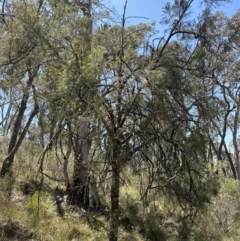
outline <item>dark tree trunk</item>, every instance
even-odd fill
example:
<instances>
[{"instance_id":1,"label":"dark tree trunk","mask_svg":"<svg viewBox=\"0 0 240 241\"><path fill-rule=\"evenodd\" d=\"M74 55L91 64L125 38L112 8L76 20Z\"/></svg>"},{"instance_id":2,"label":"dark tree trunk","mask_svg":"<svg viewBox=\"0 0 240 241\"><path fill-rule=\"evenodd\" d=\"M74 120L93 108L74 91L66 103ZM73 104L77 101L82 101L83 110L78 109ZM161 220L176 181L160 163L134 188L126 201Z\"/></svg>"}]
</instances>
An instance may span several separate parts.
<instances>
[{"instance_id":1,"label":"dark tree trunk","mask_svg":"<svg viewBox=\"0 0 240 241\"><path fill-rule=\"evenodd\" d=\"M111 191L111 207L110 222L110 226L109 241L117 241L118 239L118 229L119 211L119 190L120 184L119 186L120 178L120 174L117 168L113 168L112 176Z\"/></svg>"},{"instance_id":2,"label":"dark tree trunk","mask_svg":"<svg viewBox=\"0 0 240 241\"><path fill-rule=\"evenodd\" d=\"M27 123L24 128L24 129L21 133L18 140L16 139L11 138L9 146L9 148L11 144L11 148L8 149L8 156L4 159L2 167L0 174L0 177L4 177L6 174L10 172L13 164L15 155L21 145L24 138L34 117L38 112L39 111L38 106L35 106L34 110L31 113ZM15 142L12 141L14 140Z\"/></svg>"},{"instance_id":3,"label":"dark tree trunk","mask_svg":"<svg viewBox=\"0 0 240 241\"><path fill-rule=\"evenodd\" d=\"M39 106L38 106L34 87L32 84L37 73L37 71L36 70L33 74L30 69L29 72L29 77L26 88L28 89L24 91L24 93L20 105L17 117L13 127L12 133L9 144L8 151L8 155L3 162L3 164L1 169L0 176L3 177L8 173L10 172L13 164L15 155L21 144L25 136L33 118L37 114L39 110ZM31 88L33 89L33 93L35 102L34 110L32 111L28 120L25 126L18 139L17 138L21 129L22 122L25 111L27 108L27 104L29 97Z\"/></svg>"},{"instance_id":4,"label":"dark tree trunk","mask_svg":"<svg viewBox=\"0 0 240 241\"><path fill-rule=\"evenodd\" d=\"M88 175L88 171L86 167L82 165L82 162L77 162L75 161L74 173L73 177L73 181L71 189L69 191L68 195L69 203L73 205L76 205L88 207L89 205L89 186Z\"/></svg>"},{"instance_id":5,"label":"dark tree trunk","mask_svg":"<svg viewBox=\"0 0 240 241\"><path fill-rule=\"evenodd\" d=\"M118 239L119 211L119 201L120 181L120 163L121 163L119 159L120 155L118 151L121 150L118 148L113 148L116 150L113 150L112 169L111 189L111 201L110 220L110 224L109 241L117 241Z\"/></svg>"}]
</instances>

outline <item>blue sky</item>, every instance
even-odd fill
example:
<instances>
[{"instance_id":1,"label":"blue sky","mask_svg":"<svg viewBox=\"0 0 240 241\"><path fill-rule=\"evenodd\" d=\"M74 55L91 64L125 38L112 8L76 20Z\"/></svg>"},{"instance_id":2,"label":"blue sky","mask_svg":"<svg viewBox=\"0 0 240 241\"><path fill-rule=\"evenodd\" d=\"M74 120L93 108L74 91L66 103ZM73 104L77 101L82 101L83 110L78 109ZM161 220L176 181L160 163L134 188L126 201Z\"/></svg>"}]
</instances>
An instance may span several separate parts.
<instances>
[{"instance_id":1,"label":"blue sky","mask_svg":"<svg viewBox=\"0 0 240 241\"><path fill-rule=\"evenodd\" d=\"M168 2L174 2L171 0L128 0L127 11L126 17L127 16L139 16L144 17L149 19L147 20L143 18L132 18L128 19L128 23L131 24L135 24L139 22L150 22L154 21L158 24L162 17L161 15L163 6ZM224 12L230 17L240 9L240 0L232 0L232 3L226 3L222 6L219 8L214 10L220 10ZM125 2L125 0L109 0L110 4L114 6L120 15L123 13L123 9ZM195 15L196 16L199 11L199 0L195 0L192 6L192 11Z\"/></svg>"}]
</instances>

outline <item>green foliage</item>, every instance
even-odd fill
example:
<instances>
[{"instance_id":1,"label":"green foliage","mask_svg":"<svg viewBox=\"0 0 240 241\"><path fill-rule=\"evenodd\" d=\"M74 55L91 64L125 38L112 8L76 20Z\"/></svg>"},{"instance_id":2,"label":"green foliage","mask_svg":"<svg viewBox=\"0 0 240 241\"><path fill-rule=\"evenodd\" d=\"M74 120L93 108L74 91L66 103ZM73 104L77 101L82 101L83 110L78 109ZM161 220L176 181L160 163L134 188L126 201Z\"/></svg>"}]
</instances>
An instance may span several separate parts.
<instances>
[{"instance_id":1,"label":"green foliage","mask_svg":"<svg viewBox=\"0 0 240 241\"><path fill-rule=\"evenodd\" d=\"M197 224L192 231L192 240L237 240L239 235L238 233L240 228L239 223L235 218L238 214L239 204L237 200L237 196L239 196L239 185L237 181L228 178L224 178L220 180L221 188L218 195L213 198L212 199L210 204L206 206L206 208L200 212L196 220Z\"/></svg>"},{"instance_id":2,"label":"green foliage","mask_svg":"<svg viewBox=\"0 0 240 241\"><path fill-rule=\"evenodd\" d=\"M139 181L138 176L128 175L132 171L129 169L124 172L129 179L128 185L121 188L121 199L120 204L121 210L120 221L120 231L119 236L121 240L134 240L138 241L157 240L168 240L172 241L185 240L197 240L201 241L206 240L237 240L237 233L239 229L239 206L237 197L239 196L239 186L237 181L225 178L219 180L221 184L221 188L218 194L211 198L209 203L198 209L198 213L194 220L194 224L192 227L189 219L183 219L183 211L176 199L168 193L161 193L155 194L154 190L150 192L146 201L139 200ZM0 212L0 229L5 231L4 236L12 234L12 239L21 240L20 234L20 230L24 230L24 237L33 237L37 240L69 240L81 238L86 241L90 239L99 240L107 240L107 229L103 228L108 226L108 213L97 215L91 217L92 214L80 213L81 214L74 213L66 207L64 216L59 218L56 208L53 204L54 193L44 190L41 193L37 192L31 197L27 197L18 192L19 178L23 181L24 173L22 171L16 179L12 191L12 196L18 196L19 200L9 199L4 202L5 194L2 192ZM210 177L205 179L209 190L206 188L202 189L203 192L210 192L210 186L216 187L216 180ZM107 210L109 206L108 199L105 204ZM195 188L199 191L201 187ZM7 222L6 218L12 220ZM33 165L33 162L28 163ZM13 222L14 224L7 224Z\"/></svg>"},{"instance_id":3,"label":"green foliage","mask_svg":"<svg viewBox=\"0 0 240 241\"><path fill-rule=\"evenodd\" d=\"M37 191L40 189L40 183L34 178L26 178L26 180L21 182L20 185L20 189L24 195L32 195Z\"/></svg>"},{"instance_id":4,"label":"green foliage","mask_svg":"<svg viewBox=\"0 0 240 241\"><path fill-rule=\"evenodd\" d=\"M12 193L14 188L15 182L15 177L13 173L9 173L4 179L0 178L0 191L6 196L10 198L11 198Z\"/></svg>"},{"instance_id":5,"label":"green foliage","mask_svg":"<svg viewBox=\"0 0 240 241\"><path fill-rule=\"evenodd\" d=\"M223 148L219 149L215 142L216 134L224 140L224 125L231 130L233 119L238 120L236 109L239 87L238 81L239 59L238 13L231 20L219 13L212 15L207 10L200 15L198 23L189 19L191 1L176 1L165 6L163 23L168 25L165 38L155 39L151 45L152 37L156 32L154 23L122 26L117 24L95 27L111 12L105 11L88 18L74 1L13 1L8 4L8 10L14 13L15 17L5 17L6 24L2 23L0 43L0 85L2 113L2 132L11 135L19 108L21 97L26 93L30 93L20 130L24 130L30 111L34 104L40 105L40 113L34 119L16 159L19 164L14 166L14 174L0 180L1 213L12 220L16 219L39 235L40 240L71 240L75 239L88 240L107 240L109 196L104 196L107 211L100 218L77 210L77 219L67 210L58 218L56 207L52 205L56 195L63 195L64 177L63 173L64 161L68 160L68 174L72 174L73 160L79 161L80 151L86 146L78 145L83 139L92 144L89 154L93 174L110 176L115 167L122 174L127 171L129 189L122 187L121 194L120 236L122 240L222 240L230 238L230 230L235 238L239 229L238 222L238 183L229 179L220 179L212 174L219 169L220 164L210 167L207 152L215 148L211 156L218 155L217 159L223 159ZM38 158L43 152L46 157L42 166L46 178L42 184L36 178ZM18 238L18 225L7 222L6 229L0 228L6 237ZM21 198L19 207L11 198L15 195ZM89 133L85 133L83 123L89 125ZM33 78L32 86L28 87L27 80ZM102 6L97 0L92 6ZM18 213L23 220L16 218ZM11 107L8 113L5 107ZM48 188L39 189L40 185ZM219 1L204 1L210 3ZM117 155L112 155L117 149Z\"/></svg>"},{"instance_id":6,"label":"green foliage","mask_svg":"<svg viewBox=\"0 0 240 241\"><path fill-rule=\"evenodd\" d=\"M232 197L237 198L239 197L240 193L239 181L237 180L236 180L229 178L225 178L227 179L222 179L221 185L220 194L224 195L228 195Z\"/></svg>"},{"instance_id":7,"label":"green foliage","mask_svg":"<svg viewBox=\"0 0 240 241\"><path fill-rule=\"evenodd\" d=\"M25 207L31 218L36 221L40 218L38 217L47 217L48 215L48 208L42 203L46 202L46 198L47 198L45 194L38 192L37 192L27 200L25 202Z\"/></svg>"},{"instance_id":8,"label":"green foliage","mask_svg":"<svg viewBox=\"0 0 240 241\"><path fill-rule=\"evenodd\" d=\"M139 201L137 195L136 191L136 187L131 186L127 188L122 188L121 194L122 198L120 204L121 202L121 210L120 225L126 230L131 233L138 232L144 239L149 240L166 240L168 237L167 226L164 222L165 217L160 211L159 213L160 209L161 197L158 203L150 197L148 197L148 208L144 207L146 202Z\"/></svg>"}]
</instances>

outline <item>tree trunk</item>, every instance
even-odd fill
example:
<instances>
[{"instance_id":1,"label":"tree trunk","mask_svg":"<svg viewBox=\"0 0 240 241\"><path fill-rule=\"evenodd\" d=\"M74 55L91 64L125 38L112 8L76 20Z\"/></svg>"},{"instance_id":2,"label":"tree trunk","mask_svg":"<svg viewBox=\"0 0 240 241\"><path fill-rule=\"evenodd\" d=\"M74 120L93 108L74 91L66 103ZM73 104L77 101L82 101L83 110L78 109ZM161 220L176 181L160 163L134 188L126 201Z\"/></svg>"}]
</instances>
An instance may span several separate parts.
<instances>
[{"instance_id":1,"label":"tree trunk","mask_svg":"<svg viewBox=\"0 0 240 241\"><path fill-rule=\"evenodd\" d=\"M87 87L80 90L80 99L86 100L82 104L81 108L79 108L79 117L84 118L81 122L77 130L76 139L74 143L74 149L73 147L75 157L74 168L73 181L71 189L69 193L69 197L70 203L80 204L85 206L89 205L89 187L90 183L89 168L89 160L88 160L90 145L89 137L90 127L90 122L88 119L90 115L90 109L89 104L92 100L92 95L88 87ZM84 0L78 2L81 9L84 15L88 19L86 28L87 28L85 39L88 44L86 51L86 55L90 54L91 48L92 25L91 12L91 0Z\"/></svg>"},{"instance_id":2,"label":"tree trunk","mask_svg":"<svg viewBox=\"0 0 240 241\"><path fill-rule=\"evenodd\" d=\"M75 161L74 166L74 170L73 181L72 186L68 195L69 195L69 203L74 205L78 205L87 207L89 204L89 189L88 172L87 168L83 165L82 166L82 161L76 162L78 161Z\"/></svg>"},{"instance_id":3,"label":"tree trunk","mask_svg":"<svg viewBox=\"0 0 240 241\"><path fill-rule=\"evenodd\" d=\"M120 162L120 151L119 153L120 148L117 144L114 148L113 146L112 165L111 163L112 168L111 187L111 201L110 220L110 224L109 241L117 241L118 239L118 233L119 213L119 202L120 182Z\"/></svg>"},{"instance_id":4,"label":"tree trunk","mask_svg":"<svg viewBox=\"0 0 240 241\"><path fill-rule=\"evenodd\" d=\"M238 101L237 104L237 109L235 115L234 121L233 136L233 142L235 154L236 159L237 173L237 177L239 181L240 179L240 170L239 155L238 140L237 141L238 135L237 137L238 127L239 116L240 108L240 103L239 103L240 101Z\"/></svg>"},{"instance_id":5,"label":"tree trunk","mask_svg":"<svg viewBox=\"0 0 240 241\"><path fill-rule=\"evenodd\" d=\"M18 112L18 114L15 122L13 128L8 148L8 155L3 162L2 168L1 169L0 176L3 177L8 173L10 172L13 164L15 155L21 144L24 138L34 116L38 113L39 109L35 93L35 90L33 84L34 79L37 73L35 70L33 74L30 69L29 72L29 78L27 82L27 87L26 85L27 90L24 90L24 92ZM33 93L35 102L35 106L33 111L32 111L28 120L23 130L20 135L19 139L17 140L20 131L23 118L25 111L27 108L27 103L30 95L30 91L31 87L33 89Z\"/></svg>"},{"instance_id":6,"label":"tree trunk","mask_svg":"<svg viewBox=\"0 0 240 241\"><path fill-rule=\"evenodd\" d=\"M112 167L112 174L111 193L111 205L110 222L110 226L109 241L117 241L118 239L118 229L119 211L119 201L120 175L120 171L117 166L117 164Z\"/></svg>"}]
</instances>

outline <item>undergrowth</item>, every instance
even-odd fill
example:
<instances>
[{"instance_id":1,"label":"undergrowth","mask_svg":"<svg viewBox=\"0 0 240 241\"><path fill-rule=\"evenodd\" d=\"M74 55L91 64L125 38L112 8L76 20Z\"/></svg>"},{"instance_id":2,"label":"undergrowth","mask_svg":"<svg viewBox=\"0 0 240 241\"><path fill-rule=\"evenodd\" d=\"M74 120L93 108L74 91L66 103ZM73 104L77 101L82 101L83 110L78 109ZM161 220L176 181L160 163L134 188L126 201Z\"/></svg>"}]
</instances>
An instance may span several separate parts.
<instances>
[{"instance_id":1,"label":"undergrowth","mask_svg":"<svg viewBox=\"0 0 240 241\"><path fill-rule=\"evenodd\" d=\"M26 152L24 155L25 161L20 164L15 164L12 174L0 180L0 240L7 241L20 241L24 240L41 241L88 241L92 240L97 241L103 241L108 240L110 200L110 196L109 189L99 193L103 206L101 212L92 212L72 206L66 206L58 207L55 203L56 196L62 196L64 192L64 183L59 182L45 178L41 184L41 176L38 172L37 158L27 157ZM144 185L144 177L140 177L129 168L123 174L124 181L121 186L120 197L119 240L124 241L178 241L182 240L197 241L231 241L240 240L240 190L238 182L229 178L219 178L219 182L221 187L216 195L211 198L196 214L193 220L184 219L183 211L176 199L162 193L149 192L147 198L141 198L142 185ZM23 161L23 152L20 151L16 157L16 163ZM54 162L48 161L47 166L52 168L48 174L54 174ZM60 209L63 209L60 216Z\"/></svg>"}]
</instances>

